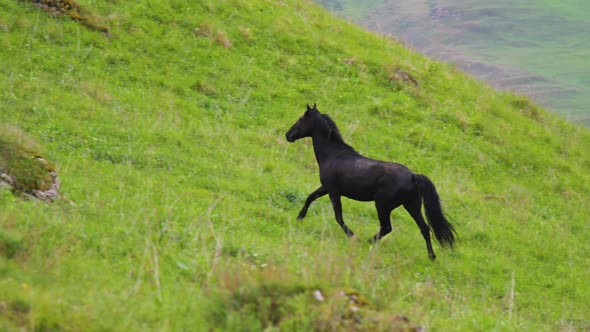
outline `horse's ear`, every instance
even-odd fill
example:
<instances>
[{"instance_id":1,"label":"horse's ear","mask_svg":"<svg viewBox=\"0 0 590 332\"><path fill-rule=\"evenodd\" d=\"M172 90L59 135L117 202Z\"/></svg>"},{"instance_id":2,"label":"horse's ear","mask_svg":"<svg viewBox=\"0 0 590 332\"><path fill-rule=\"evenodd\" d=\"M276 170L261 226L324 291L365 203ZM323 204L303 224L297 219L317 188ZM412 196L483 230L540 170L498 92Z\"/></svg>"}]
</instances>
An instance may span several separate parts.
<instances>
[{"instance_id":1,"label":"horse's ear","mask_svg":"<svg viewBox=\"0 0 590 332\"><path fill-rule=\"evenodd\" d=\"M307 108L307 112L305 113L314 112L318 112L317 105L315 102L313 105L313 107L310 107L308 103Z\"/></svg>"}]
</instances>

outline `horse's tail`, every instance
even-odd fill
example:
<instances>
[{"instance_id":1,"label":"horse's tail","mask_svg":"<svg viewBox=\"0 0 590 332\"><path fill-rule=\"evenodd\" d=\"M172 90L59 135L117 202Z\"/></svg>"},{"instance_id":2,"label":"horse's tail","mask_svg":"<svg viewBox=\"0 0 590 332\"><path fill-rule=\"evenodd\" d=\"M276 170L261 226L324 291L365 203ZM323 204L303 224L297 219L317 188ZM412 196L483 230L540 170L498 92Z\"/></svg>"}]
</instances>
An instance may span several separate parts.
<instances>
[{"instance_id":1,"label":"horse's tail","mask_svg":"<svg viewBox=\"0 0 590 332\"><path fill-rule=\"evenodd\" d=\"M434 233L435 237L442 247L446 247L447 246L451 248L454 246L456 233L451 223L446 219L440 204L439 196L433 183L428 177L420 174L414 174L414 180L418 187L419 194L424 203L427 220Z\"/></svg>"}]
</instances>

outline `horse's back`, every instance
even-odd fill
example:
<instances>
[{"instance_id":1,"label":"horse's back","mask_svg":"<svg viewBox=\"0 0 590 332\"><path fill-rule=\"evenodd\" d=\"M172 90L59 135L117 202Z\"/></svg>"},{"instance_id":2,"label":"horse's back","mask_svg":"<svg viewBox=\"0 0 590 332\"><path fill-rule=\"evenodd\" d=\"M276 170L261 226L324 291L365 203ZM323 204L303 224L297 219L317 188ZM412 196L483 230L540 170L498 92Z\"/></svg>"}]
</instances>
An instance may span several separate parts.
<instances>
[{"instance_id":1,"label":"horse's back","mask_svg":"<svg viewBox=\"0 0 590 332\"><path fill-rule=\"evenodd\" d=\"M397 188L407 190L412 183L412 172L404 165L397 163L382 161L359 156L342 156L333 160L320 169L320 179L324 187L330 192L345 196L355 200L364 201L371 201L382 195L387 195L393 190Z\"/></svg>"}]
</instances>

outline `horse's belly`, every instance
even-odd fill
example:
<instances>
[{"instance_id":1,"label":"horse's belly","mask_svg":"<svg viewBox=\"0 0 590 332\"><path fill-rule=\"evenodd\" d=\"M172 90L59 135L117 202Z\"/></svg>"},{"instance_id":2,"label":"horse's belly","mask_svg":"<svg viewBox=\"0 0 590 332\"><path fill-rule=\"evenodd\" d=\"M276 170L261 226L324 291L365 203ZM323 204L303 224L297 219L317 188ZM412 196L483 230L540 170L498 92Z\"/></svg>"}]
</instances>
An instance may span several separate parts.
<instances>
[{"instance_id":1,"label":"horse's belly","mask_svg":"<svg viewBox=\"0 0 590 332\"><path fill-rule=\"evenodd\" d=\"M342 196L344 196L351 199L359 201L373 201L374 199L374 195L369 195L366 193L362 193L351 192L347 193L342 193Z\"/></svg>"},{"instance_id":2,"label":"horse's belly","mask_svg":"<svg viewBox=\"0 0 590 332\"><path fill-rule=\"evenodd\" d=\"M326 189L330 192L338 194L354 200L361 201L373 201L375 196L376 186L373 184L365 182L354 181L345 177L336 179L330 183L323 184Z\"/></svg>"}]
</instances>

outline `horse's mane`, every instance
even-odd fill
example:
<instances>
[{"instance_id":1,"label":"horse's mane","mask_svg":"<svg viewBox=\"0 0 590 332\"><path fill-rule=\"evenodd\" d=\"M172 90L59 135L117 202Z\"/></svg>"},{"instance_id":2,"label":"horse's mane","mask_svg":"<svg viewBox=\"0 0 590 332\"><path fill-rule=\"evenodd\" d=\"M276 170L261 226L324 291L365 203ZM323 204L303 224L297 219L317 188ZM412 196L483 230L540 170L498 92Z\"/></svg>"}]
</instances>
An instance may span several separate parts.
<instances>
[{"instance_id":1,"label":"horse's mane","mask_svg":"<svg viewBox=\"0 0 590 332\"><path fill-rule=\"evenodd\" d=\"M336 124L329 115L325 114L321 114L322 118L323 118L328 130L329 135L328 135L330 140L333 141L340 143L351 149L354 149L345 143Z\"/></svg>"}]
</instances>

